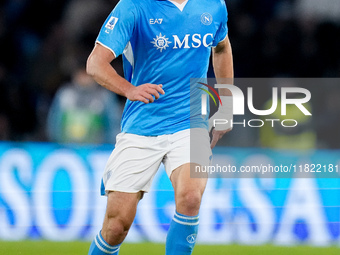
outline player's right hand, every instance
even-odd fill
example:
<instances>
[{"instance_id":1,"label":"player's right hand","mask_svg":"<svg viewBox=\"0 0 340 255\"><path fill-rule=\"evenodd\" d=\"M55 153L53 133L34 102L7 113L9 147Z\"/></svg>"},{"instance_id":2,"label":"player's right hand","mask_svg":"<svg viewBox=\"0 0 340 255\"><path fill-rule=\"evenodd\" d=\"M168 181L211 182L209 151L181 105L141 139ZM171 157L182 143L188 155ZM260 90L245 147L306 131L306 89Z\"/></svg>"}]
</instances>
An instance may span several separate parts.
<instances>
[{"instance_id":1,"label":"player's right hand","mask_svg":"<svg viewBox=\"0 0 340 255\"><path fill-rule=\"evenodd\" d=\"M163 89L162 90L163 85L162 84L158 85L147 83L145 84L141 84L143 85L133 87L127 94L127 98L131 101L140 101L146 104L154 102L155 98L157 100L160 96L160 94L164 95L165 93Z\"/></svg>"}]
</instances>

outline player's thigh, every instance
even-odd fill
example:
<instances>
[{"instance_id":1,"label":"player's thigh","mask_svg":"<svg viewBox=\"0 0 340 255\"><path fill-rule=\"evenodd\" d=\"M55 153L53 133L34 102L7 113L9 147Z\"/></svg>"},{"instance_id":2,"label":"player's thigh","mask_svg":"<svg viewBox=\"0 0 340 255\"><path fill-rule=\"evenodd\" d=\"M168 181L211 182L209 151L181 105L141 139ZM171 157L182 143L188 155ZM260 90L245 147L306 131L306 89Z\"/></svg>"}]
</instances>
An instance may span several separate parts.
<instances>
[{"instance_id":1,"label":"player's thigh","mask_svg":"<svg viewBox=\"0 0 340 255\"><path fill-rule=\"evenodd\" d=\"M175 193L176 202L184 197L188 195L197 197L199 199L201 198L204 192L207 182L207 178L201 177L203 178L192 178L190 174L191 169L195 169L196 164L192 163L189 163L182 165L174 170L171 174L170 179L172 183Z\"/></svg>"},{"instance_id":2,"label":"player's thigh","mask_svg":"<svg viewBox=\"0 0 340 255\"><path fill-rule=\"evenodd\" d=\"M143 193L141 192L133 193L129 193L115 191L115 192L108 192L107 206L104 221L103 227L110 227L111 221L118 221L126 227L130 227L134 219L136 212L138 203L142 197Z\"/></svg>"}]
</instances>

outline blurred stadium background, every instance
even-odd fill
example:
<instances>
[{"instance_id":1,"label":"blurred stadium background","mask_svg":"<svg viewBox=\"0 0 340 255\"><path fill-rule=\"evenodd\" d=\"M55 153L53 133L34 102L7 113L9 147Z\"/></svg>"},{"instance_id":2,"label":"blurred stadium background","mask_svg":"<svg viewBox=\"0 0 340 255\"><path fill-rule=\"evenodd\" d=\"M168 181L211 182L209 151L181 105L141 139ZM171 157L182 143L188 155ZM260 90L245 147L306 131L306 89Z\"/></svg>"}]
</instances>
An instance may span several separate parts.
<instances>
[{"instance_id":1,"label":"blurred stadium background","mask_svg":"<svg viewBox=\"0 0 340 255\"><path fill-rule=\"evenodd\" d=\"M90 241L100 228L105 208L105 198L99 196L99 186L103 168L112 149L124 99L107 92L92 83L84 73L84 66L103 21L118 1L107 0L11 0L0 2L0 254L86 254ZM285 163L303 164L307 163L340 165L340 83L340 5L338 0L227 0L229 15L229 35L233 48L236 78L279 77L321 78L332 82L324 88L320 86L310 103L315 113L297 134L283 134L276 130L235 129L215 151L216 159L223 158L236 165L255 165L262 162L278 165ZM340 178L264 178L260 179L238 178L210 178L202 206L200 232L195 254L338 254L340 242ZM162 169L155 178L151 192L141 201L135 221L120 254L162 254L166 232L174 210L174 203L171 185ZM267 96L257 95L258 108L267 104ZM122 63L119 57L112 64L122 75ZM262 89L267 95L269 86Z\"/></svg>"}]
</instances>

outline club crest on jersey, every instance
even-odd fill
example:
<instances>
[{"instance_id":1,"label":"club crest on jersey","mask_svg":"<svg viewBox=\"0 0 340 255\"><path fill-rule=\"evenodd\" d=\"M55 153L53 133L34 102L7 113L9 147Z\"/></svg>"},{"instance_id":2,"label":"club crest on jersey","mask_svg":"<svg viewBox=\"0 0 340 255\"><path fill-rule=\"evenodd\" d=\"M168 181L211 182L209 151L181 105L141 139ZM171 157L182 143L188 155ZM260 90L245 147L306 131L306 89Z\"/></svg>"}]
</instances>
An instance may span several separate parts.
<instances>
[{"instance_id":1,"label":"club crest on jersey","mask_svg":"<svg viewBox=\"0 0 340 255\"><path fill-rule=\"evenodd\" d=\"M169 38L166 38L166 36L161 34L160 32L159 36L157 35L155 36L157 37L152 39L155 40L150 42L155 45L153 46L160 50L161 53L162 51L163 50L167 50L165 49L170 46L168 45L172 42L169 42Z\"/></svg>"},{"instance_id":2,"label":"club crest on jersey","mask_svg":"<svg viewBox=\"0 0 340 255\"><path fill-rule=\"evenodd\" d=\"M203 13L201 16L201 21L204 25L208 25L207 26L211 24L213 20L213 18L211 14L206 12L207 13Z\"/></svg>"},{"instance_id":3,"label":"club crest on jersey","mask_svg":"<svg viewBox=\"0 0 340 255\"><path fill-rule=\"evenodd\" d=\"M105 26L105 28L112 30L113 30L118 20L118 18L112 16L108 21Z\"/></svg>"}]
</instances>

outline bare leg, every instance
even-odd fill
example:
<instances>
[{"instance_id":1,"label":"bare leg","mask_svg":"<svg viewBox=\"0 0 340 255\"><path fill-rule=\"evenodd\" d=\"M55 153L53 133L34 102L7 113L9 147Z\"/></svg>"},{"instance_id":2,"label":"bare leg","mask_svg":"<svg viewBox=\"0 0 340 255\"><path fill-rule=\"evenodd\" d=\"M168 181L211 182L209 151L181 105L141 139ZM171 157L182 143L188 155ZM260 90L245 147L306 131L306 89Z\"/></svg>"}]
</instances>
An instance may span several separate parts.
<instances>
[{"instance_id":1,"label":"bare leg","mask_svg":"<svg viewBox=\"0 0 340 255\"><path fill-rule=\"evenodd\" d=\"M101 232L104 239L108 244L113 245L121 244L124 240L134 219L136 212L138 203L142 197L142 192L136 193L111 192L108 194L107 207L103 225Z\"/></svg>"},{"instance_id":2,"label":"bare leg","mask_svg":"<svg viewBox=\"0 0 340 255\"><path fill-rule=\"evenodd\" d=\"M190 178L190 166L196 166L193 164L185 164L174 170L170 178L175 191L175 195L176 209L179 213L191 216L197 215L199 211L201 200L207 182L207 178Z\"/></svg>"},{"instance_id":3,"label":"bare leg","mask_svg":"<svg viewBox=\"0 0 340 255\"><path fill-rule=\"evenodd\" d=\"M198 215L202 197L207 181L205 178L190 178L190 166L196 166L193 164L185 164L173 171L173 172L170 178L175 191L176 212L170 226L166 242L166 255L191 255L195 244L198 231L199 217Z\"/></svg>"}]
</instances>

